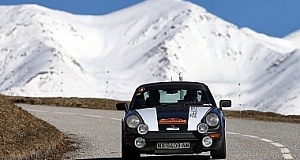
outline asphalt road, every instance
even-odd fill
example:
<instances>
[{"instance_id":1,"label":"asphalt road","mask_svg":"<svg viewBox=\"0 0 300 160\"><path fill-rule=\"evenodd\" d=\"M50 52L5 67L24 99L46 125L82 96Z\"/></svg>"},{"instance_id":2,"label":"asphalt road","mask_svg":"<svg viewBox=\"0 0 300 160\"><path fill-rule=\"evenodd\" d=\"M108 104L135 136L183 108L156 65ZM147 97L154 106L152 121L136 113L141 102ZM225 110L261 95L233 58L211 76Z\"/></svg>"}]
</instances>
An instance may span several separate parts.
<instances>
[{"instance_id":1,"label":"asphalt road","mask_svg":"<svg viewBox=\"0 0 300 160\"><path fill-rule=\"evenodd\" d=\"M120 126L121 119L124 113L120 111L99 110L76 108L57 107L45 106L35 106L22 104L18 104L24 109L31 113L35 116L44 120L55 126L62 131L78 141L80 149L75 152L66 154L64 159L118 160L121 160L121 124ZM300 159L300 145L299 140L300 128L300 124L296 124L272 122L263 122L251 120L237 119L226 119L226 131L228 160L271 160ZM165 160L184 159L207 159L205 153L201 156L191 156L169 157L161 156L151 157L147 156L141 159L149 160L153 159L157 160L161 159Z\"/></svg>"}]
</instances>

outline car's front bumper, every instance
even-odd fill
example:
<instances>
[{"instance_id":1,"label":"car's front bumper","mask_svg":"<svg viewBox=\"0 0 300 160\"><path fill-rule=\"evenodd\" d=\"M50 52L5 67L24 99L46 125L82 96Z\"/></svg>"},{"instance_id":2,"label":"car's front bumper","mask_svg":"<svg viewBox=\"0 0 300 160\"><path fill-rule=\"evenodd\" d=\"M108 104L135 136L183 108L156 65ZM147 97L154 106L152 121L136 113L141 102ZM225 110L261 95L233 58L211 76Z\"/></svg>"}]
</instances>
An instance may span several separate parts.
<instances>
[{"instance_id":1,"label":"car's front bumper","mask_svg":"<svg viewBox=\"0 0 300 160\"><path fill-rule=\"evenodd\" d=\"M215 134L219 134L219 137L215 138L213 138L213 144L209 147L205 147L202 145L202 141L203 137L208 136L212 133L208 133L203 135L196 132L173 133L172 133L150 132L145 135L141 135L132 133L124 133L123 143L125 147L129 150L134 151L141 153L158 154L175 154L179 153L184 154L199 153L207 151L216 150L221 149L222 139L225 136L221 133L213 133ZM190 144L190 148L186 149L158 149L157 147L157 143L182 143L185 142L189 142ZM146 146L142 148L137 148L134 143L135 138L138 138L136 137L141 137L145 139L146 142Z\"/></svg>"}]
</instances>

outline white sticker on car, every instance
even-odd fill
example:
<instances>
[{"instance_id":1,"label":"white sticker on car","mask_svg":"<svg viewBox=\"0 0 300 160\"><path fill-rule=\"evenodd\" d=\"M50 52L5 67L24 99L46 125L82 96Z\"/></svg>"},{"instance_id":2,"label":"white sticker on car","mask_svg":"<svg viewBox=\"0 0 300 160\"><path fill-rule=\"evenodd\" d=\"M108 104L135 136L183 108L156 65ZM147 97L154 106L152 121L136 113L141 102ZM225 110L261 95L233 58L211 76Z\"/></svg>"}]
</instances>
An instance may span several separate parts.
<instances>
[{"instance_id":1,"label":"white sticker on car","mask_svg":"<svg viewBox=\"0 0 300 160\"><path fill-rule=\"evenodd\" d=\"M201 120L207 112L211 107L202 107L190 106L189 110L188 125L188 129L186 130L190 131L194 131L197 130L197 126L201 121Z\"/></svg>"},{"instance_id":2,"label":"white sticker on car","mask_svg":"<svg viewBox=\"0 0 300 160\"><path fill-rule=\"evenodd\" d=\"M144 121L148 126L149 127L149 131L159 131L157 119L157 115L156 108L147 108L143 109L138 109L136 110L140 115Z\"/></svg>"}]
</instances>

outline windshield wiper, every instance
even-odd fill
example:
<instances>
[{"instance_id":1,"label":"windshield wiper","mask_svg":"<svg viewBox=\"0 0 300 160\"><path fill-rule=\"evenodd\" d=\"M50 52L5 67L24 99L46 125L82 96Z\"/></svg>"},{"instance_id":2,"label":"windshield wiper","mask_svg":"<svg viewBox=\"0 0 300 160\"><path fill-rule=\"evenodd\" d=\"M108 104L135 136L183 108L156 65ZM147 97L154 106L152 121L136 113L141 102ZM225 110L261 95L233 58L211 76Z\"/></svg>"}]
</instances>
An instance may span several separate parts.
<instances>
[{"instance_id":1,"label":"windshield wiper","mask_svg":"<svg viewBox=\"0 0 300 160\"><path fill-rule=\"evenodd\" d=\"M160 104L156 106L159 107L166 107L170 105L174 105L172 104Z\"/></svg>"},{"instance_id":2,"label":"windshield wiper","mask_svg":"<svg viewBox=\"0 0 300 160\"><path fill-rule=\"evenodd\" d=\"M192 104L195 105L200 105L207 106L211 107L213 105L211 103L207 102L199 101L201 102L193 102L192 101L184 103L184 106L187 106Z\"/></svg>"},{"instance_id":3,"label":"windshield wiper","mask_svg":"<svg viewBox=\"0 0 300 160\"><path fill-rule=\"evenodd\" d=\"M156 107L165 107L170 105L172 104L158 104L156 105L146 105L148 106L144 105L143 104L143 108L147 108Z\"/></svg>"}]
</instances>

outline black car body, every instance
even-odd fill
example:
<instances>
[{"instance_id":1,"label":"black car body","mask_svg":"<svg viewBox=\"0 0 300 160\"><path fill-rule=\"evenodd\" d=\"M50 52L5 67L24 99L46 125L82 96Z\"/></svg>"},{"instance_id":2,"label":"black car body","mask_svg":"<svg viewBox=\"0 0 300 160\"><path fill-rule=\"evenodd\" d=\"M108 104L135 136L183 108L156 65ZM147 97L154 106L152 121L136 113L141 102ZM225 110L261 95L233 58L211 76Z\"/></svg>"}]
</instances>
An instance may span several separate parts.
<instances>
[{"instance_id":1,"label":"black car body","mask_svg":"<svg viewBox=\"0 0 300 160\"><path fill-rule=\"evenodd\" d=\"M116 105L118 110L125 110L125 115L122 121L122 155L123 159L138 159L141 153L148 154L189 154L210 151L211 155L213 159L226 159L226 153L225 126L225 120L222 111L222 107L231 107L231 100L220 100L220 107L217 106L213 97L209 89L206 84L195 82L181 82L164 82L145 84L138 87L133 96L129 106L125 103L120 103Z\"/></svg>"}]
</instances>

